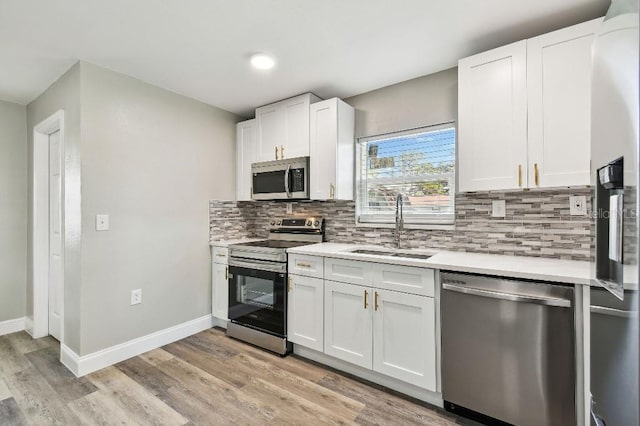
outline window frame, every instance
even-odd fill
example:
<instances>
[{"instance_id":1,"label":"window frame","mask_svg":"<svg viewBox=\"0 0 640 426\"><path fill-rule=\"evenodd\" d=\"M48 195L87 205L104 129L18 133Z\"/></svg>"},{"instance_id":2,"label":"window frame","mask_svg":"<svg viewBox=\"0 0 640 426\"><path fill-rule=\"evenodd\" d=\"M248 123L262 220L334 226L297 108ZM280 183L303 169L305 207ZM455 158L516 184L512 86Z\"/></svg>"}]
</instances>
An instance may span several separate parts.
<instances>
[{"instance_id":1,"label":"window frame","mask_svg":"<svg viewBox=\"0 0 640 426\"><path fill-rule=\"evenodd\" d=\"M450 179L452 183L450 192L453 197L453 214L451 220L441 221L430 219L428 215L421 217L418 215L412 215L407 218L405 210L404 224L404 228L409 229L420 229L451 230L455 229L456 209L455 197L457 192L457 183L458 171L457 167L458 145L458 130L455 120L446 122L397 131L390 132L374 135L357 137L356 142L356 149L355 186L354 190L355 194L355 216L354 218L356 227L375 228L391 228L395 227L395 217L381 217L375 218L375 215L367 215L368 219L365 221L360 221L361 202L362 204L361 193L362 169L362 148L365 143L373 140L388 139L446 129L453 128L455 133L454 142L454 168L453 177L448 174L438 175L432 175L434 181L440 177ZM407 180L401 179L397 179L406 182ZM390 182L395 179L389 178Z\"/></svg>"}]
</instances>

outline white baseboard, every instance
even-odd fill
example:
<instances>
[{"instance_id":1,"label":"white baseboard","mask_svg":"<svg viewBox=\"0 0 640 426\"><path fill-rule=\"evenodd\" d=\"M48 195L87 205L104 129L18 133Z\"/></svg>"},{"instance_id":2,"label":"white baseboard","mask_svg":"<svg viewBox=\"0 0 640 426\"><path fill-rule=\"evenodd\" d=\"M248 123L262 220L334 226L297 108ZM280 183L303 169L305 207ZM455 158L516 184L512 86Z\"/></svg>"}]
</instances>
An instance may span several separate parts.
<instances>
[{"instance_id":1,"label":"white baseboard","mask_svg":"<svg viewBox=\"0 0 640 426\"><path fill-rule=\"evenodd\" d=\"M442 394L437 392L433 392L373 371L349 363L317 351L296 345L294 345L294 354L328 366L399 392L441 408L444 406L443 401Z\"/></svg>"},{"instance_id":2,"label":"white baseboard","mask_svg":"<svg viewBox=\"0 0 640 426\"><path fill-rule=\"evenodd\" d=\"M187 337L213 327L213 319L210 314L199 318L122 343L81 357L63 343L61 347L61 362L78 377L80 377L138 355Z\"/></svg>"},{"instance_id":3,"label":"white baseboard","mask_svg":"<svg viewBox=\"0 0 640 426\"><path fill-rule=\"evenodd\" d=\"M33 329L34 327L33 322L33 318L32 318L28 316L26 317L25 318L25 330L29 335L33 337Z\"/></svg>"},{"instance_id":4,"label":"white baseboard","mask_svg":"<svg viewBox=\"0 0 640 426\"><path fill-rule=\"evenodd\" d=\"M25 317L21 317L23 318L19 318L3 321L0 322L0 336L25 330Z\"/></svg>"}]
</instances>

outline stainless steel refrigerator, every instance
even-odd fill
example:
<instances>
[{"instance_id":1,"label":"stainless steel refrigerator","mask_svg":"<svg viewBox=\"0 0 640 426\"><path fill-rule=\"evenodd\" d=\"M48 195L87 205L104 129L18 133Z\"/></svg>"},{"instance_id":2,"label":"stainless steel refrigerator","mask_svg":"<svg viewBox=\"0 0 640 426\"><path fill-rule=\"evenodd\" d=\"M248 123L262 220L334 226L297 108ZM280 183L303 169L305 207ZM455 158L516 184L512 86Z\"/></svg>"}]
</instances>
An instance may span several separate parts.
<instances>
[{"instance_id":1,"label":"stainless steel refrigerator","mask_svg":"<svg viewBox=\"0 0 640 426\"><path fill-rule=\"evenodd\" d=\"M593 51L591 137L592 183L594 189L593 216L595 227L595 242L593 250L592 286L590 293L590 387L592 398L591 425L636 426L640 424L639 372L640 322L638 311L639 300L638 285L638 122L639 86L638 63L638 0L614 0L594 40Z\"/></svg>"}]
</instances>

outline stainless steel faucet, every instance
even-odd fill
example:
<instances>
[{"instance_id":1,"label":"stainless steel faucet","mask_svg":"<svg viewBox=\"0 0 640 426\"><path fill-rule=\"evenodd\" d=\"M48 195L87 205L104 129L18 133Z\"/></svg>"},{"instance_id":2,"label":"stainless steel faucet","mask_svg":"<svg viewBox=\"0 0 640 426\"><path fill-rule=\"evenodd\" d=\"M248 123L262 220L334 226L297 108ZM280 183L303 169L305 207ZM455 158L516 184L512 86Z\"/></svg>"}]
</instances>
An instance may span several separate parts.
<instances>
[{"instance_id":1,"label":"stainless steel faucet","mask_svg":"<svg viewBox=\"0 0 640 426\"><path fill-rule=\"evenodd\" d=\"M398 193L396 197L395 227L395 232L394 239L397 249L401 249L401 233L404 229L403 208L403 197L401 193Z\"/></svg>"}]
</instances>

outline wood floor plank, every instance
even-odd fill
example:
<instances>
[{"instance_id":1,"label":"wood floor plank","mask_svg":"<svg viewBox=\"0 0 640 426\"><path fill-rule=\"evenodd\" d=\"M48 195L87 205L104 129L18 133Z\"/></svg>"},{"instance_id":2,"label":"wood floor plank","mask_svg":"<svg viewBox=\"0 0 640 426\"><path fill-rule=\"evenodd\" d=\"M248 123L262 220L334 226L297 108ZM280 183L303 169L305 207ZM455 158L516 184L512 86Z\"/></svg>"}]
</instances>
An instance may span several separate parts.
<instances>
[{"instance_id":1,"label":"wood floor plank","mask_svg":"<svg viewBox=\"0 0 640 426\"><path fill-rule=\"evenodd\" d=\"M98 388L109 395L134 422L145 425L147 424L156 425L183 425L188 421L174 410L158 399L151 393L142 386L127 376L115 367L109 367L88 375L87 378Z\"/></svg>"},{"instance_id":2,"label":"wood floor plank","mask_svg":"<svg viewBox=\"0 0 640 426\"><path fill-rule=\"evenodd\" d=\"M362 411L356 421L361 424L367 424L391 421L406 424L456 425L455 421L448 419L446 414L440 414L434 410L415 403L401 397L336 373L330 373L317 384L359 401L366 405L366 409Z\"/></svg>"},{"instance_id":3,"label":"wood floor plank","mask_svg":"<svg viewBox=\"0 0 640 426\"><path fill-rule=\"evenodd\" d=\"M158 348L143 354L139 355L139 359L140 358L152 365L156 365L174 358L173 355L160 348Z\"/></svg>"},{"instance_id":4,"label":"wood floor plank","mask_svg":"<svg viewBox=\"0 0 640 426\"><path fill-rule=\"evenodd\" d=\"M183 343L189 344L206 352L211 356L221 359L228 359L238 354L238 350L237 350L225 345L221 345L217 339L208 333L198 333L198 334L188 337L182 340Z\"/></svg>"},{"instance_id":5,"label":"wood floor plank","mask_svg":"<svg viewBox=\"0 0 640 426\"><path fill-rule=\"evenodd\" d=\"M258 399L248 398L243 391L207 372L181 359L177 358L158 366L162 371L180 380L185 387L193 391L194 395L204 396L206 401L215 407L215 411L233 423L263 423L274 418L274 411Z\"/></svg>"},{"instance_id":6,"label":"wood floor plank","mask_svg":"<svg viewBox=\"0 0 640 426\"><path fill-rule=\"evenodd\" d=\"M97 389L87 378L76 378L59 360L59 350L51 347L46 348L30 352L25 355L30 362L56 391L60 399L65 403L69 402L95 392Z\"/></svg>"},{"instance_id":7,"label":"wood floor plank","mask_svg":"<svg viewBox=\"0 0 640 426\"><path fill-rule=\"evenodd\" d=\"M6 377L29 368L31 365L25 357L12 346L8 336L0 336L0 378Z\"/></svg>"},{"instance_id":8,"label":"wood floor plank","mask_svg":"<svg viewBox=\"0 0 640 426\"><path fill-rule=\"evenodd\" d=\"M0 401L11 397L12 396L6 384L2 378L0 378Z\"/></svg>"},{"instance_id":9,"label":"wood floor plank","mask_svg":"<svg viewBox=\"0 0 640 426\"><path fill-rule=\"evenodd\" d=\"M290 373L280 368L266 363L246 354L239 354L228 362L236 373L243 372L250 376L256 376L268 382L277 384L294 393L300 398L306 399L330 410L347 419L355 419L364 406L362 402L346 396L310 381Z\"/></svg>"},{"instance_id":10,"label":"wood floor plank","mask_svg":"<svg viewBox=\"0 0 640 426\"><path fill-rule=\"evenodd\" d=\"M121 408L115 400L105 392L100 390L91 394L78 399L68 404L68 406L75 415L79 418L83 425L137 425Z\"/></svg>"},{"instance_id":11,"label":"wood floor plank","mask_svg":"<svg viewBox=\"0 0 640 426\"><path fill-rule=\"evenodd\" d=\"M59 399L58 394L42 376L38 370L31 365L30 367L4 378L4 380L26 419L29 424L42 425L73 425L80 424L79 420L70 412L64 403Z\"/></svg>"},{"instance_id":12,"label":"wood floor plank","mask_svg":"<svg viewBox=\"0 0 640 426\"><path fill-rule=\"evenodd\" d=\"M0 425L7 426L18 426L27 425L26 419L24 417L14 398L7 398L0 401Z\"/></svg>"},{"instance_id":13,"label":"wood floor plank","mask_svg":"<svg viewBox=\"0 0 640 426\"><path fill-rule=\"evenodd\" d=\"M59 347L59 343L53 338L49 336L37 339L34 339L27 333L23 331L22 332L14 333L6 336L10 343L19 353L24 354L37 350L45 348L55 348Z\"/></svg>"}]
</instances>

